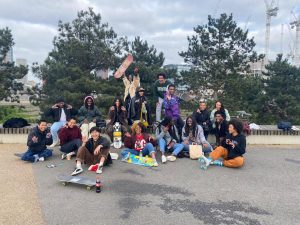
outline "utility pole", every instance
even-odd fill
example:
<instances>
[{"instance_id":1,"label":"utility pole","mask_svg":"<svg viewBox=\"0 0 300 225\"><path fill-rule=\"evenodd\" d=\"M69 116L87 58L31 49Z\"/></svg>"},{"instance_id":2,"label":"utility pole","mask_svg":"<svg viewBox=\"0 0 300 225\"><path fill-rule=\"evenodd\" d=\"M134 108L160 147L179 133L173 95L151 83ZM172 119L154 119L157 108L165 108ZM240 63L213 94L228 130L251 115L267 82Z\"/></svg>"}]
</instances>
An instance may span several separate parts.
<instances>
[{"instance_id":1,"label":"utility pole","mask_svg":"<svg viewBox=\"0 0 300 225\"><path fill-rule=\"evenodd\" d=\"M292 29L295 28L296 28L296 37L295 44L294 59L294 63L298 68L300 65L300 15L296 16L295 17L295 21L294 21L290 23Z\"/></svg>"}]
</instances>

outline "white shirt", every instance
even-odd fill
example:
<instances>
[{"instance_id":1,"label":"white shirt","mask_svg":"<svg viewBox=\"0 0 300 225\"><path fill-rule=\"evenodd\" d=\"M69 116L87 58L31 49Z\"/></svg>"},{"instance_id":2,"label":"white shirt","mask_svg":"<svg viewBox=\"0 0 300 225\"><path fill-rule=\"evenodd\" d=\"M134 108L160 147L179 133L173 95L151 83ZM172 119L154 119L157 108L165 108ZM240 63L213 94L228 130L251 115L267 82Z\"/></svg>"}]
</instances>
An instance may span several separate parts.
<instances>
[{"instance_id":1,"label":"white shirt","mask_svg":"<svg viewBox=\"0 0 300 225\"><path fill-rule=\"evenodd\" d=\"M61 113L60 122L66 122L66 115L64 109L62 109Z\"/></svg>"}]
</instances>

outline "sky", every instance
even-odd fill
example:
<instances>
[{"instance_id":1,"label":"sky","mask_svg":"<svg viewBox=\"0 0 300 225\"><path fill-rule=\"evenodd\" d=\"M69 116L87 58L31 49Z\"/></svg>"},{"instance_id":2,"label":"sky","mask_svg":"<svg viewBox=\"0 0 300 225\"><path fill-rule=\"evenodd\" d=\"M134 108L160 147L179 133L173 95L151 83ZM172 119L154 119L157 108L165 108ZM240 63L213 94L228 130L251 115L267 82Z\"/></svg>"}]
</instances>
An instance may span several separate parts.
<instances>
[{"instance_id":1,"label":"sky","mask_svg":"<svg viewBox=\"0 0 300 225\"><path fill-rule=\"evenodd\" d=\"M218 18L221 13L232 13L234 19L241 28L249 30L249 37L253 37L256 44L255 50L259 53L264 53L265 40L266 6L264 0L212 0L208 1L200 0L125 0L121 1L109 0L53 0L49 1L39 0L0 0L0 29L9 27L12 31L15 44L13 48L14 59L19 58L26 58L29 66L34 62L42 64L53 47L52 40L57 35L58 21L70 22L77 17L77 12L92 7L96 13L101 13L102 21L108 23L119 36L127 36L129 40L133 40L135 36L139 36L165 55L165 64L179 64L184 62L177 52L188 50L187 36L194 35L193 28L198 25L206 24L208 15ZM279 9L277 17L272 17L269 58L274 59L281 50L281 45L285 55L289 54L294 47L296 34L295 29L290 28L289 23L296 19L291 12L300 13L299 0L273 0L275 4ZM272 0L265 0L270 3ZM282 30L283 23L283 35Z\"/></svg>"}]
</instances>

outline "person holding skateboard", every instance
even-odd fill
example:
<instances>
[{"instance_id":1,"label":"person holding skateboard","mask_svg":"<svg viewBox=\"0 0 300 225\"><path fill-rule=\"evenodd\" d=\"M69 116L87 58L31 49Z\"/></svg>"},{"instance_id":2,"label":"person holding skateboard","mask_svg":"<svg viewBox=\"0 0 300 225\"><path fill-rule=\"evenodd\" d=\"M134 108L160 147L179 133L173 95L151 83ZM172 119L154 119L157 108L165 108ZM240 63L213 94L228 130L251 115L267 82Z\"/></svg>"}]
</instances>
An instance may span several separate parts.
<instances>
[{"instance_id":1,"label":"person holding skateboard","mask_svg":"<svg viewBox=\"0 0 300 225\"><path fill-rule=\"evenodd\" d=\"M210 165L215 165L236 168L241 167L244 163L244 159L243 155L246 151L246 137L242 134L243 128L243 124L240 120L236 119L232 119L229 123L228 129L228 133L223 144L210 153L209 157L201 156L199 159L201 169L206 169ZM219 158L223 158L223 161L218 160Z\"/></svg>"},{"instance_id":2,"label":"person holding skateboard","mask_svg":"<svg viewBox=\"0 0 300 225\"><path fill-rule=\"evenodd\" d=\"M152 157L154 166L158 166L155 155L155 151L154 147L155 143L156 143L154 138L144 131L146 131L146 130L145 126L140 122L138 123L133 124L132 129L132 135L128 132L125 133L124 144L126 148L121 152L122 158L123 161L127 160L130 154L138 155L143 156L149 155Z\"/></svg>"},{"instance_id":3,"label":"person holding skateboard","mask_svg":"<svg viewBox=\"0 0 300 225\"><path fill-rule=\"evenodd\" d=\"M134 73L132 77L132 75L130 75L127 77L124 72L122 79L124 84L125 89L124 92L124 103L127 111L130 104L131 99L134 97L137 89L140 85L140 81L139 70L137 67L134 69Z\"/></svg>"},{"instance_id":4,"label":"person holding skateboard","mask_svg":"<svg viewBox=\"0 0 300 225\"><path fill-rule=\"evenodd\" d=\"M171 84L168 87L167 91L164 96L164 100L165 116L171 117L175 124L180 135L182 131L182 127L184 126L184 122L180 116L180 111L179 104L180 106L180 101L179 97L175 95L175 85Z\"/></svg>"},{"instance_id":5,"label":"person holding skateboard","mask_svg":"<svg viewBox=\"0 0 300 225\"><path fill-rule=\"evenodd\" d=\"M79 148L76 159L76 168L72 174L71 175L73 176L83 172L82 165L84 163L91 164L89 165L94 166L94 164L99 163L96 172L97 173L101 174L103 171L103 166L112 163L112 161L109 153L110 143L106 138L101 136L101 132L100 128L96 127L92 127L90 130L91 138L83 137L82 142L82 146Z\"/></svg>"},{"instance_id":6,"label":"person holding skateboard","mask_svg":"<svg viewBox=\"0 0 300 225\"><path fill-rule=\"evenodd\" d=\"M82 136L88 137L89 135L89 131L91 128L96 126L97 121L100 121L102 116L101 113L97 107L94 103L94 98L91 96L86 96L84 100L84 105L82 106L81 107L78 112L78 119L79 121L82 134Z\"/></svg>"},{"instance_id":7,"label":"person holding skateboard","mask_svg":"<svg viewBox=\"0 0 300 225\"><path fill-rule=\"evenodd\" d=\"M60 151L63 152L61 159L71 159L72 156L75 156L78 150L82 143L82 137L80 128L76 125L76 119L75 117L71 117L68 121L63 128L61 128L58 134L60 140L60 144L61 146Z\"/></svg>"},{"instance_id":8,"label":"person holding skateboard","mask_svg":"<svg viewBox=\"0 0 300 225\"><path fill-rule=\"evenodd\" d=\"M51 145L53 141L51 133L47 126L47 121L43 119L39 121L37 126L31 129L31 130L28 136L27 141L28 150L25 152L21 158L22 160L32 162L44 161L48 157L52 156L52 151L49 149L47 149L47 145Z\"/></svg>"},{"instance_id":9,"label":"person holding skateboard","mask_svg":"<svg viewBox=\"0 0 300 225\"><path fill-rule=\"evenodd\" d=\"M163 73L159 73L157 76L157 80L155 81L153 91L154 95L157 99L156 108L156 121L159 122L161 121L162 106L163 106L164 99L164 95L167 90L169 84L170 86L171 82L166 79L166 75Z\"/></svg>"},{"instance_id":10,"label":"person holding skateboard","mask_svg":"<svg viewBox=\"0 0 300 225\"><path fill-rule=\"evenodd\" d=\"M124 133L128 130L127 127L127 123L126 119L127 117L127 113L126 109L123 105L121 98L116 97L114 100L113 106L110 107L109 112L109 121L107 125L106 131L107 133L110 137L113 142L113 136L114 126L116 122L119 122L121 124L121 128L122 134L126 134Z\"/></svg>"},{"instance_id":11,"label":"person holding skateboard","mask_svg":"<svg viewBox=\"0 0 300 225\"><path fill-rule=\"evenodd\" d=\"M57 146L55 145L59 145L58 133L59 129L60 129L65 125L67 120L69 120L71 116L75 116L77 114L77 110L73 109L74 108L70 105L65 103L64 99L61 97L57 99L55 104L45 113L45 116L50 116L53 118L54 122L51 127L51 133L53 140L53 144L50 146L51 148Z\"/></svg>"}]
</instances>

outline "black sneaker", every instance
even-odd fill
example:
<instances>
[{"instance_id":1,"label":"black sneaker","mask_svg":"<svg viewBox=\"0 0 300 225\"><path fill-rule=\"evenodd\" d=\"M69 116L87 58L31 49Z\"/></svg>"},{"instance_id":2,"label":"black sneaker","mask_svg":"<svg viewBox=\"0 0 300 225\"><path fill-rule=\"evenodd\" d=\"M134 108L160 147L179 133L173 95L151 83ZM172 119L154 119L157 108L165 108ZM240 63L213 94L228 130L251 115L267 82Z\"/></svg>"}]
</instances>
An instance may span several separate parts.
<instances>
[{"instance_id":1,"label":"black sneaker","mask_svg":"<svg viewBox=\"0 0 300 225\"><path fill-rule=\"evenodd\" d=\"M71 175L74 176L83 172L83 169L81 168L76 168Z\"/></svg>"}]
</instances>

